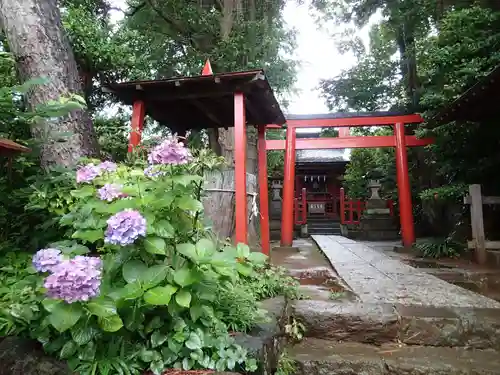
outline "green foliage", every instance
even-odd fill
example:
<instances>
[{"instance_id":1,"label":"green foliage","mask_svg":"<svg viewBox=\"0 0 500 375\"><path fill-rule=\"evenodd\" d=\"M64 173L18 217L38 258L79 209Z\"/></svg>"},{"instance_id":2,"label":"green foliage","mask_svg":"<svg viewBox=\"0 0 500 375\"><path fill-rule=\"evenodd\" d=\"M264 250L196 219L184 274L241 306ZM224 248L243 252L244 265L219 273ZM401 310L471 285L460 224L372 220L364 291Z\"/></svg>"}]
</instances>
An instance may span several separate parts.
<instances>
[{"instance_id":1,"label":"green foliage","mask_svg":"<svg viewBox=\"0 0 500 375\"><path fill-rule=\"evenodd\" d=\"M338 76L322 82L323 95L330 109L351 111L399 110L424 113L429 118L459 96L470 86L500 64L500 10L495 2L469 0L445 1L437 8L433 0L405 0L401 1L375 0L320 0L313 2L326 18L345 24L366 25L371 15L381 11L384 18L371 27L369 48L359 48L358 32L347 31L341 41L342 49L353 51L358 59L358 63ZM498 175L498 146L496 140L500 137L499 128L492 122L442 124L431 130L425 128L425 124L413 129L416 135L433 137L436 143L423 149L409 149L409 168L415 202L419 205L419 199L458 201L463 193L463 186L473 183L481 183L492 195L496 194L500 183ZM352 197L363 197L366 193L366 180L373 170L384 177L383 192L394 199L396 173L392 150L353 150L344 183ZM434 205L428 205L427 210L433 210Z\"/></svg>"},{"instance_id":2,"label":"green foliage","mask_svg":"<svg viewBox=\"0 0 500 375\"><path fill-rule=\"evenodd\" d=\"M31 256L27 253L20 253L11 252L4 253L0 259L0 337L25 334L31 329L31 322L40 316L40 306L37 291L41 281L41 277L35 273L31 266Z\"/></svg>"},{"instance_id":3,"label":"green foliage","mask_svg":"<svg viewBox=\"0 0 500 375\"><path fill-rule=\"evenodd\" d=\"M468 186L463 184L459 184L457 185L443 186L441 187L429 189L422 191L419 195L421 199L426 201L435 200L453 202L461 202L466 194L468 190Z\"/></svg>"},{"instance_id":4,"label":"green foliage","mask_svg":"<svg viewBox=\"0 0 500 375\"><path fill-rule=\"evenodd\" d=\"M465 244L459 242L454 240L451 236L444 238L434 238L418 242L414 245L416 249L422 257L433 258L448 258L457 257L464 252L466 248Z\"/></svg>"},{"instance_id":5,"label":"green foliage","mask_svg":"<svg viewBox=\"0 0 500 375\"><path fill-rule=\"evenodd\" d=\"M263 266L268 258L260 253L251 252L246 245L218 247L202 224L201 184L204 171L220 167L220 158L210 156L206 150L201 150L197 161L188 165L162 168L165 175L151 179L144 175L140 160L136 160L133 166L119 165L117 171L99 176L90 184L73 185L69 192L70 202L64 201L54 209L61 213L60 224L68 230L62 239L47 246L60 249L66 257L99 252L103 261L103 272L100 296L85 302L67 303L45 297L41 288L42 278L27 266L28 258L23 254L19 261L11 257L6 259L11 266L3 269L0 299L0 334L26 334L40 341L47 352L66 360L73 370L83 374L108 374L111 370L138 374L147 369L159 374L164 368L233 370L242 369L253 371L256 365L243 348L235 345L228 330L247 330L266 316L258 307L257 300L283 293L292 293L293 281L283 277L283 271ZM128 208L140 211L147 221L147 236L128 246L112 245L104 242L106 222L109 216ZM109 182L121 184L128 198L102 202L97 196L97 189ZM64 190L70 187L64 173L53 175ZM45 210L53 210L52 200L58 202L58 195L50 195Z\"/></svg>"},{"instance_id":6,"label":"green foliage","mask_svg":"<svg viewBox=\"0 0 500 375\"><path fill-rule=\"evenodd\" d=\"M139 33L136 51L137 56L147 56L156 77L169 77L179 74L199 74L205 59L210 58L215 73L255 68L265 68L274 90L279 93L287 93L295 80L296 61L288 57L295 47L295 36L293 30L288 30L282 17L285 1L263 1L249 2L239 5L217 1L190 2L175 0L145 2L137 0L129 1L129 16L125 18L124 27Z\"/></svg>"},{"instance_id":7,"label":"green foliage","mask_svg":"<svg viewBox=\"0 0 500 375\"><path fill-rule=\"evenodd\" d=\"M388 198L395 198L397 195L397 191L395 171L395 161L394 150L389 148L383 148L379 149L356 149L352 150L350 160L346 168L343 184L350 198L356 198L363 199L369 197L368 181L374 179L380 181L382 185L381 195ZM390 129L381 128L363 132L364 135L387 135L391 133Z\"/></svg>"},{"instance_id":8,"label":"green foliage","mask_svg":"<svg viewBox=\"0 0 500 375\"><path fill-rule=\"evenodd\" d=\"M267 161L268 175L269 177L278 176L278 177L283 174L284 162L284 151L267 151ZM286 138L286 134L285 130L280 129L278 130L270 130L266 132L266 139L273 140L283 140Z\"/></svg>"},{"instance_id":9,"label":"green foliage","mask_svg":"<svg viewBox=\"0 0 500 375\"><path fill-rule=\"evenodd\" d=\"M101 150L101 154L108 159L113 160L118 162L126 160L128 149L128 139L130 127L128 118L124 115L119 115L110 118L98 117L94 118L93 122L95 130L98 136L98 140Z\"/></svg>"},{"instance_id":10,"label":"green foliage","mask_svg":"<svg viewBox=\"0 0 500 375\"><path fill-rule=\"evenodd\" d=\"M290 358L287 352L283 351L280 356L278 363L277 369L275 373L275 375L291 375L295 374L297 370L295 362L292 358Z\"/></svg>"},{"instance_id":11,"label":"green foliage","mask_svg":"<svg viewBox=\"0 0 500 375\"><path fill-rule=\"evenodd\" d=\"M75 95L71 95L54 100L39 106L33 111L27 111L24 106L23 95L36 85L42 85L46 81L38 79L19 85L13 72L13 60L10 54L0 53L0 84L5 85L0 88L0 136L31 147L32 152L19 154L10 160L6 157L0 156L0 226L2 230L0 234L0 253L17 250L26 251L32 251L59 232L52 230L53 221L52 214L56 212L25 210L25 206L31 202L31 192L30 185L45 172L39 167L39 143L34 142L31 138L31 128L36 127L41 128L44 132L44 122L48 119L52 120L65 115L75 109L83 108L83 99ZM64 192L46 190L46 195L61 196ZM40 202L45 205L60 204L52 200L49 202ZM64 137L64 134L51 134L52 137ZM33 236L34 229L42 235Z\"/></svg>"}]
</instances>

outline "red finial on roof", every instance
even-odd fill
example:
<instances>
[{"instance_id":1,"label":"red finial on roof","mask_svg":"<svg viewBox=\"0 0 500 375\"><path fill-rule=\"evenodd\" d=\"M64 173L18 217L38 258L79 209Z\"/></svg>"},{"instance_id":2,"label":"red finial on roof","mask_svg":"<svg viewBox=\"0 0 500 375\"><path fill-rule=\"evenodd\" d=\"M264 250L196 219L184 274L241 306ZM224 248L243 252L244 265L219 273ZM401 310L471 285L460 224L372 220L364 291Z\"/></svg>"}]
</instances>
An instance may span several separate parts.
<instances>
[{"instance_id":1,"label":"red finial on roof","mask_svg":"<svg viewBox=\"0 0 500 375\"><path fill-rule=\"evenodd\" d=\"M207 75L213 75L211 64L209 59L207 59L204 66L201 74L204 76Z\"/></svg>"}]
</instances>

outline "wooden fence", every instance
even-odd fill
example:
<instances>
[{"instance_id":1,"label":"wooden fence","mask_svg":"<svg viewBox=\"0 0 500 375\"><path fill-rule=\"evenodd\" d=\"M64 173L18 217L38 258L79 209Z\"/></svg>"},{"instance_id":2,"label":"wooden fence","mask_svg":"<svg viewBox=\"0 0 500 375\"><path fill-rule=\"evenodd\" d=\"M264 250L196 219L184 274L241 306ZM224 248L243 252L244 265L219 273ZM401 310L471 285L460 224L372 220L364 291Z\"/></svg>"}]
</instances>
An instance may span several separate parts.
<instances>
[{"instance_id":1,"label":"wooden fence","mask_svg":"<svg viewBox=\"0 0 500 375\"><path fill-rule=\"evenodd\" d=\"M485 235L484 228L483 205L496 205L500 204L500 197L496 196L482 196L481 191L481 185L477 184L469 185L469 195L464 198L464 204L470 204L472 235L472 241L468 241L468 249L474 249L476 260L479 264L485 265L487 261L487 249L491 249L496 250L500 249L500 241L487 241Z\"/></svg>"}]
</instances>

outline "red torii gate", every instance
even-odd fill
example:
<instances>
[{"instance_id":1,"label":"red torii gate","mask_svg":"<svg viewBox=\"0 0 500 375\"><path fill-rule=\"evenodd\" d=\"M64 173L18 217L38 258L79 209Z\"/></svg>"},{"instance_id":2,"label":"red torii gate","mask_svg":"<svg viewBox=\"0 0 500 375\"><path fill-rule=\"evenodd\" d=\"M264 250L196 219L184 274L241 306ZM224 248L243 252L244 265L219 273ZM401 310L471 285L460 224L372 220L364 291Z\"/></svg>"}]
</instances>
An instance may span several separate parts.
<instances>
[{"instance_id":1,"label":"red torii gate","mask_svg":"<svg viewBox=\"0 0 500 375\"><path fill-rule=\"evenodd\" d=\"M425 146L433 143L433 139L418 139L414 136L405 135L405 124L423 123L423 118L417 114L401 115L384 112L358 114L352 113L298 116L288 116L286 140L261 140L266 136L259 132L259 146L265 143L265 150L285 150L284 182L283 191L281 242L281 246L291 246L293 241L293 211L295 168L295 153L297 149L365 148L385 147L396 147L396 154L397 180L400 210L400 219L403 245L410 246L415 242L415 237L410 184L406 147ZM296 139L296 129L308 127L340 127L339 137L333 138ZM394 136L350 136L349 127L372 126L389 126L394 125ZM259 171L259 184L267 186L267 170L265 175ZM259 147L259 160L264 159L264 148ZM268 129L281 127L274 125L267 125ZM264 223L261 227L263 231L269 224Z\"/></svg>"},{"instance_id":2,"label":"red torii gate","mask_svg":"<svg viewBox=\"0 0 500 375\"><path fill-rule=\"evenodd\" d=\"M308 116L289 116L286 120L287 129L286 140L266 140L266 129L282 128L282 124L258 125L258 149L260 213L262 252L270 254L270 238L267 163L267 150L285 150L284 183L282 217L282 233L281 242L283 246L291 246L293 239L293 214L295 159L295 150L300 149L310 149L384 147L396 147L396 159L402 235L403 244L407 246L413 244L415 240L411 195L406 146L424 146L432 143L431 139L418 139L414 136L405 136L405 124L423 122L422 118L419 114L403 115L395 115L387 113L369 114L370 113L356 114L346 113ZM234 108L235 192L235 210L236 242L247 243L247 232L246 165L246 107L245 94L239 91L234 93ZM145 100L132 98L133 108L129 147L129 152L140 144L145 114ZM303 127L340 127L339 138L302 139L296 140L296 128ZM349 134L349 127L370 126L387 126L394 125L394 136L366 136L354 137ZM214 75L208 60L202 71L203 76ZM135 90L142 90L141 83L145 84L149 82L123 83L122 86L135 86ZM250 72L241 72L228 75L244 75ZM220 78L216 77L216 83L220 83ZM179 84L179 80L175 80L175 85ZM107 89L114 92L112 87Z\"/></svg>"}]
</instances>

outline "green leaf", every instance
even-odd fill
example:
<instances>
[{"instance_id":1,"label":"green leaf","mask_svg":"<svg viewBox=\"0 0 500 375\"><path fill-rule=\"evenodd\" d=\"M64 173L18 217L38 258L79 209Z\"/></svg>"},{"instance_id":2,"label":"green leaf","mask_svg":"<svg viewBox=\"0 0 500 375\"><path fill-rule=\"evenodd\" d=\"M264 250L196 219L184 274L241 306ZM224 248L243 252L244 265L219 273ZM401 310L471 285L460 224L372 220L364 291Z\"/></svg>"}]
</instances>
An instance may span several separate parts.
<instances>
[{"instance_id":1,"label":"green leaf","mask_svg":"<svg viewBox=\"0 0 500 375\"><path fill-rule=\"evenodd\" d=\"M176 293L175 297L177 304L178 304L183 307L189 308L191 301L191 295L189 291L183 289Z\"/></svg>"},{"instance_id":2,"label":"green leaf","mask_svg":"<svg viewBox=\"0 0 500 375\"><path fill-rule=\"evenodd\" d=\"M154 265L156 266L149 267L144 273L141 280L143 284L143 289L146 290L151 288L157 285L166 279L169 271L169 266L165 265Z\"/></svg>"},{"instance_id":3,"label":"green leaf","mask_svg":"<svg viewBox=\"0 0 500 375\"><path fill-rule=\"evenodd\" d=\"M191 269L186 265L180 269L176 270L174 273L174 279L175 283L176 283L182 287L185 287L189 285L193 284L198 281L197 273L195 270Z\"/></svg>"},{"instance_id":4,"label":"green leaf","mask_svg":"<svg viewBox=\"0 0 500 375\"><path fill-rule=\"evenodd\" d=\"M181 209L187 211L195 211L193 212L202 211L203 209L203 205L200 201L193 198L187 195L180 197L176 202L177 206Z\"/></svg>"},{"instance_id":5,"label":"green leaf","mask_svg":"<svg viewBox=\"0 0 500 375\"><path fill-rule=\"evenodd\" d=\"M197 254L195 245L194 245L190 243L183 243L181 244L176 245L176 250L183 255L192 260L195 261L199 258Z\"/></svg>"},{"instance_id":6,"label":"green leaf","mask_svg":"<svg viewBox=\"0 0 500 375\"><path fill-rule=\"evenodd\" d=\"M166 253L166 243L164 239L160 237L152 236L148 236L144 241L144 247L147 252L152 254L156 254L165 255Z\"/></svg>"},{"instance_id":7,"label":"green leaf","mask_svg":"<svg viewBox=\"0 0 500 375\"><path fill-rule=\"evenodd\" d=\"M203 345L201 338L199 337L197 333L193 332L191 332L189 337L185 344L188 349L194 350L201 349Z\"/></svg>"},{"instance_id":8,"label":"green leaf","mask_svg":"<svg viewBox=\"0 0 500 375\"><path fill-rule=\"evenodd\" d=\"M165 369L164 366L163 360L159 359L161 360L156 360L150 363L150 370L156 375L161 375Z\"/></svg>"},{"instance_id":9,"label":"green leaf","mask_svg":"<svg viewBox=\"0 0 500 375\"><path fill-rule=\"evenodd\" d=\"M126 329L130 331L136 331L143 323L145 319L145 317L143 313L139 307L135 305L130 308L125 310L124 317L124 324Z\"/></svg>"},{"instance_id":10,"label":"green leaf","mask_svg":"<svg viewBox=\"0 0 500 375\"><path fill-rule=\"evenodd\" d=\"M139 354L139 358L144 362L149 363L153 361L156 356L156 354L157 352L150 350L144 349L143 348Z\"/></svg>"},{"instance_id":11,"label":"green leaf","mask_svg":"<svg viewBox=\"0 0 500 375\"><path fill-rule=\"evenodd\" d=\"M63 359L67 359L74 355L78 349L78 345L72 340L68 340L62 348L60 352L60 358Z\"/></svg>"},{"instance_id":12,"label":"green leaf","mask_svg":"<svg viewBox=\"0 0 500 375\"><path fill-rule=\"evenodd\" d=\"M84 198L88 197L96 195L95 194L95 189L93 186L89 185L86 185L81 188L70 192L71 196L78 198Z\"/></svg>"},{"instance_id":13,"label":"green leaf","mask_svg":"<svg viewBox=\"0 0 500 375\"><path fill-rule=\"evenodd\" d=\"M50 313L51 312L60 304L62 303L62 301L49 298L45 298L42 302L42 306L44 307L46 311Z\"/></svg>"},{"instance_id":14,"label":"green leaf","mask_svg":"<svg viewBox=\"0 0 500 375\"><path fill-rule=\"evenodd\" d=\"M144 292L142 287L139 281L134 281L136 282L129 283L124 286L120 291L119 295L121 299L127 300L136 299L142 296Z\"/></svg>"},{"instance_id":15,"label":"green leaf","mask_svg":"<svg viewBox=\"0 0 500 375\"><path fill-rule=\"evenodd\" d=\"M244 276L249 276L252 274L253 270L253 269L250 265L243 263L237 263L236 268L237 272Z\"/></svg>"},{"instance_id":16,"label":"green leaf","mask_svg":"<svg viewBox=\"0 0 500 375\"><path fill-rule=\"evenodd\" d=\"M119 315L113 315L109 316L103 317L98 317L98 323L99 325L104 331L109 332L115 332L119 330L123 327L123 322Z\"/></svg>"},{"instance_id":17,"label":"green leaf","mask_svg":"<svg viewBox=\"0 0 500 375\"><path fill-rule=\"evenodd\" d=\"M100 298L87 303L87 307L91 314L95 315L99 317L107 317L112 316L117 314L115 303L112 300Z\"/></svg>"},{"instance_id":18,"label":"green leaf","mask_svg":"<svg viewBox=\"0 0 500 375\"><path fill-rule=\"evenodd\" d=\"M175 176L173 179L174 183L180 184L184 186L188 186L190 183L195 182L199 182L203 181L203 178L201 176L195 175L178 175L180 176Z\"/></svg>"},{"instance_id":19,"label":"green leaf","mask_svg":"<svg viewBox=\"0 0 500 375\"><path fill-rule=\"evenodd\" d=\"M165 334L159 331L155 331L151 336L151 344L153 348L155 348L162 345L168 338L168 335Z\"/></svg>"},{"instance_id":20,"label":"green leaf","mask_svg":"<svg viewBox=\"0 0 500 375\"><path fill-rule=\"evenodd\" d=\"M250 250L249 246L243 243L238 243L236 248L237 252L237 257L240 258L246 259L250 254Z\"/></svg>"},{"instance_id":21,"label":"green leaf","mask_svg":"<svg viewBox=\"0 0 500 375\"><path fill-rule=\"evenodd\" d=\"M256 264L263 264L268 260L268 256L264 254L261 252L251 252L248 256L247 258L248 260L249 261Z\"/></svg>"},{"instance_id":22,"label":"green leaf","mask_svg":"<svg viewBox=\"0 0 500 375\"><path fill-rule=\"evenodd\" d=\"M158 236L165 238L173 238L175 234L175 230L174 228L169 221L165 220L160 220L152 226L153 232L153 234L155 234Z\"/></svg>"},{"instance_id":23,"label":"green leaf","mask_svg":"<svg viewBox=\"0 0 500 375\"><path fill-rule=\"evenodd\" d=\"M80 349L79 354L79 358L84 361L93 361L95 358L96 351L97 347L95 343L96 342L91 341L82 349L84 350Z\"/></svg>"},{"instance_id":24,"label":"green leaf","mask_svg":"<svg viewBox=\"0 0 500 375\"><path fill-rule=\"evenodd\" d=\"M145 293L144 298L145 302L151 305L169 305L172 295L177 291L177 287L169 285L162 287L156 287L152 289Z\"/></svg>"},{"instance_id":25,"label":"green leaf","mask_svg":"<svg viewBox=\"0 0 500 375\"><path fill-rule=\"evenodd\" d=\"M52 311L48 318L50 323L57 331L62 332L66 331L75 325L84 313L83 309L79 304L75 303L71 304L62 303L55 306Z\"/></svg>"},{"instance_id":26,"label":"green leaf","mask_svg":"<svg viewBox=\"0 0 500 375\"><path fill-rule=\"evenodd\" d=\"M201 304L195 304L190 307L190 314L191 318L195 323L204 313L204 311Z\"/></svg>"},{"instance_id":27,"label":"green leaf","mask_svg":"<svg viewBox=\"0 0 500 375\"><path fill-rule=\"evenodd\" d=\"M102 230L79 230L75 232L74 232L72 236L72 238L76 239L80 239L91 243L95 243L96 242L104 237L104 231Z\"/></svg>"},{"instance_id":28,"label":"green leaf","mask_svg":"<svg viewBox=\"0 0 500 375\"><path fill-rule=\"evenodd\" d=\"M85 325L81 327L73 327L71 330L71 335L73 339L77 344L81 346L86 344L91 341L95 336L96 338L97 333L96 329Z\"/></svg>"},{"instance_id":29,"label":"green leaf","mask_svg":"<svg viewBox=\"0 0 500 375\"><path fill-rule=\"evenodd\" d=\"M127 283L132 283L137 281L141 281L145 272L146 272L148 268L143 262L136 260L132 260L126 263L125 263L123 267L122 272L123 277Z\"/></svg>"},{"instance_id":30,"label":"green leaf","mask_svg":"<svg viewBox=\"0 0 500 375\"><path fill-rule=\"evenodd\" d=\"M202 239L197 242L196 247L196 251L199 257L202 258L209 257L213 255L215 253L216 249L215 244L211 241L207 239Z\"/></svg>"}]
</instances>

